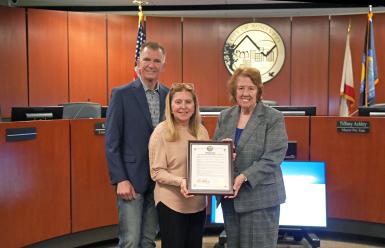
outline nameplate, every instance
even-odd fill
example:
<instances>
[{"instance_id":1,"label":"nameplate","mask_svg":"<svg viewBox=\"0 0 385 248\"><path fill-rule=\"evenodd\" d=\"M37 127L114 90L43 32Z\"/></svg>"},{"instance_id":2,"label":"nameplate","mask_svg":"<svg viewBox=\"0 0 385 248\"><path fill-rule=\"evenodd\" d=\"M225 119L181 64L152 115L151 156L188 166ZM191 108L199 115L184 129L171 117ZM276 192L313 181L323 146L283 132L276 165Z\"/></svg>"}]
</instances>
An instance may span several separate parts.
<instances>
[{"instance_id":1,"label":"nameplate","mask_svg":"<svg viewBox=\"0 0 385 248\"><path fill-rule=\"evenodd\" d=\"M101 123L95 123L94 131L95 135L104 135L105 133L105 123L103 122L99 122Z\"/></svg>"},{"instance_id":2,"label":"nameplate","mask_svg":"<svg viewBox=\"0 0 385 248\"><path fill-rule=\"evenodd\" d=\"M31 127L29 128L10 128L6 129L6 140L7 142L18 141L22 141L35 139L37 135L37 132L35 127Z\"/></svg>"},{"instance_id":3,"label":"nameplate","mask_svg":"<svg viewBox=\"0 0 385 248\"><path fill-rule=\"evenodd\" d=\"M338 132L349 133L369 133L370 129L370 123L367 121L337 121L337 130Z\"/></svg>"}]
</instances>

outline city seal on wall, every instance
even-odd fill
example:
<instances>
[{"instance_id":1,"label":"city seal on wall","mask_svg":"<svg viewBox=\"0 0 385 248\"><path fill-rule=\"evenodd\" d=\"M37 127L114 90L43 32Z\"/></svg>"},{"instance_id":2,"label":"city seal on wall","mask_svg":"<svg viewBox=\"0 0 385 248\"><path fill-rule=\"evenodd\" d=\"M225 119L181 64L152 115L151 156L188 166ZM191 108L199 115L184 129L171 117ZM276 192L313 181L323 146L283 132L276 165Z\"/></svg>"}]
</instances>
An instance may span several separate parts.
<instances>
[{"instance_id":1,"label":"city seal on wall","mask_svg":"<svg viewBox=\"0 0 385 248\"><path fill-rule=\"evenodd\" d=\"M263 23L254 23L247 23L239 26L231 32L224 44L223 53L224 62L227 69L231 74L239 67L248 66L256 68L260 71L262 78L262 82L265 83L276 77L284 64L285 56L285 49L283 40L277 31L270 26Z\"/></svg>"}]
</instances>

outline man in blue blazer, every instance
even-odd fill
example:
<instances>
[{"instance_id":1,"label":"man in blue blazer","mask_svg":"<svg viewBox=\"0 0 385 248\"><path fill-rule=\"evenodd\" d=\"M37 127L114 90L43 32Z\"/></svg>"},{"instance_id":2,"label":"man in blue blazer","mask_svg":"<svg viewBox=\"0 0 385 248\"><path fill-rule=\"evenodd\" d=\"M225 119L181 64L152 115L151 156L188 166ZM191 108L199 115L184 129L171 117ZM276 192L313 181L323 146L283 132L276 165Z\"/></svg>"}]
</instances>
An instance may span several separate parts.
<instances>
[{"instance_id":1,"label":"man in blue blazer","mask_svg":"<svg viewBox=\"0 0 385 248\"><path fill-rule=\"evenodd\" d=\"M163 47L154 42L148 42L142 45L137 70L140 78L128 84L113 89L110 103L107 111L106 122L106 154L108 162L111 183L116 186L117 199L119 216L119 247L145 248L150 247L155 247L155 239L158 228L158 221L153 196L154 182L150 179L148 152L148 144L150 136L154 128L163 118L164 114L165 98L168 92L167 88L158 82L159 76L163 69L165 61L165 52Z\"/></svg>"}]
</instances>

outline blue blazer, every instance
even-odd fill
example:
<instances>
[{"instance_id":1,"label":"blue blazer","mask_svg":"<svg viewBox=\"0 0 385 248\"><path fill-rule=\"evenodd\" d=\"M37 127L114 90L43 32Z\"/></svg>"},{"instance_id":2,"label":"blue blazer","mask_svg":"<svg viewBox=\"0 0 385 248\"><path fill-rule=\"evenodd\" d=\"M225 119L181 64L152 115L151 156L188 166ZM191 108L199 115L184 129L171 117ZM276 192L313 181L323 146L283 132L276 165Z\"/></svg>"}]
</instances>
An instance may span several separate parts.
<instances>
[{"instance_id":1,"label":"blue blazer","mask_svg":"<svg viewBox=\"0 0 385 248\"><path fill-rule=\"evenodd\" d=\"M137 193L144 193L148 190L153 188L154 184L150 177L149 169L148 144L150 136L154 128L153 127L146 97L143 86L139 79L129 84L119 87L113 89L111 98L106 117L106 126L105 145L111 183L115 185L120 182L125 180L129 180ZM160 121L164 119L165 99L169 89L161 84L159 88L160 102Z\"/></svg>"},{"instance_id":2,"label":"blue blazer","mask_svg":"<svg viewBox=\"0 0 385 248\"><path fill-rule=\"evenodd\" d=\"M239 139L236 151L237 154L234 163L234 177L242 173L247 177L248 181L241 186L238 196L234 199L234 207L237 213L246 212L276 206L284 202L286 197L282 173L280 165L283 160L287 150L288 142L283 115L278 111L261 103L258 103L251 116ZM221 140L225 138L229 138L234 139L236 129L240 114L240 106L234 106L222 111L219 117L214 137L215 140Z\"/></svg>"}]
</instances>

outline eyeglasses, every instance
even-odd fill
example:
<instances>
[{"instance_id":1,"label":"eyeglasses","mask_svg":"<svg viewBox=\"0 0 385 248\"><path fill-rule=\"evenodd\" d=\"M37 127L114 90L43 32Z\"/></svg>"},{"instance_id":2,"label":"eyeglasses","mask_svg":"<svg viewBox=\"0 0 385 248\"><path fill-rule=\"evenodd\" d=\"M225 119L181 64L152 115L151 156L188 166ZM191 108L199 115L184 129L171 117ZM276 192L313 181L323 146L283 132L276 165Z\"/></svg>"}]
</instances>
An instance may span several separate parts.
<instances>
[{"instance_id":1,"label":"eyeglasses","mask_svg":"<svg viewBox=\"0 0 385 248\"><path fill-rule=\"evenodd\" d=\"M173 83L171 87L173 89L184 89L192 91L194 91L194 84L188 83Z\"/></svg>"}]
</instances>

